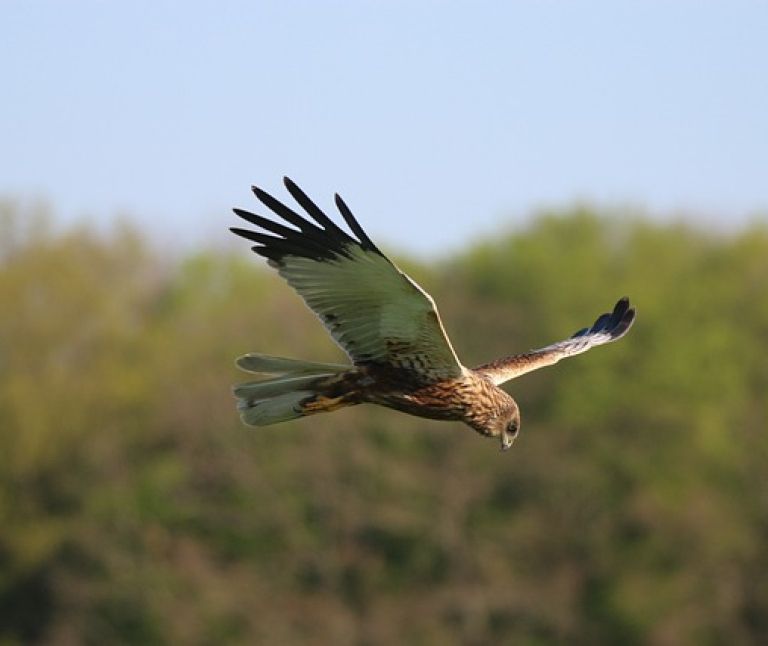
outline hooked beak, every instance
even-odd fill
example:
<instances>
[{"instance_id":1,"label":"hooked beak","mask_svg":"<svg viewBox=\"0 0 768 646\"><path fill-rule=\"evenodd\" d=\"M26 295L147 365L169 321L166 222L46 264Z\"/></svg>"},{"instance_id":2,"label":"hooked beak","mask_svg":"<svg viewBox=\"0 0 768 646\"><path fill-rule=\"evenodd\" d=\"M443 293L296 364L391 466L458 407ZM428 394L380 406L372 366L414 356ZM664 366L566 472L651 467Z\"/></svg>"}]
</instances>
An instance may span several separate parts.
<instances>
[{"instance_id":1,"label":"hooked beak","mask_svg":"<svg viewBox=\"0 0 768 646\"><path fill-rule=\"evenodd\" d=\"M501 434L501 451L505 451L509 450L514 442L516 435L510 435L505 428Z\"/></svg>"}]
</instances>

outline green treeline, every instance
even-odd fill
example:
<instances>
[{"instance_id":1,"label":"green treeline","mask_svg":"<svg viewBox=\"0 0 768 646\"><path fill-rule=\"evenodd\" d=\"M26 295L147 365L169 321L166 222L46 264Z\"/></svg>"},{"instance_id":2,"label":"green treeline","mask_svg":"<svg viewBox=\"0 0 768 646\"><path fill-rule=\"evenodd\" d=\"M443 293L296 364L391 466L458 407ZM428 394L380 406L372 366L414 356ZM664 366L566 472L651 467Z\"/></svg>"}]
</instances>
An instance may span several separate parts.
<instances>
[{"instance_id":1,"label":"green treeline","mask_svg":"<svg viewBox=\"0 0 768 646\"><path fill-rule=\"evenodd\" d=\"M367 405L259 430L241 427L228 388L240 379L232 360L248 350L319 360L339 360L340 353L296 296L254 256L220 251L180 258L124 228L102 235L85 227L61 231L41 217L6 202L0 206L0 644L722 644L768 643L768 229L757 225L733 235L713 234L694 226L618 218L582 210L541 215L528 226L431 265L401 263L435 298L458 353L468 366L565 338L627 293L638 308L638 321L626 339L507 384L522 409L522 434L509 454L461 425L426 421Z\"/></svg>"}]
</instances>

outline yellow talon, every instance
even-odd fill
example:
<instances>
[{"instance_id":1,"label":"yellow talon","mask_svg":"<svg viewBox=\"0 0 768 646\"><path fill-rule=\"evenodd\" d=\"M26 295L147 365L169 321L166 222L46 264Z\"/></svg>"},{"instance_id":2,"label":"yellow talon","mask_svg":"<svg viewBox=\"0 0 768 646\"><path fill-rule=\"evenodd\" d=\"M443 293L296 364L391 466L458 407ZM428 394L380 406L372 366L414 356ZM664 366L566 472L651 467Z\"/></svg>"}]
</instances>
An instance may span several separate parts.
<instances>
[{"instance_id":1,"label":"yellow talon","mask_svg":"<svg viewBox=\"0 0 768 646\"><path fill-rule=\"evenodd\" d=\"M331 412L345 406L344 398L342 396L335 398L329 398L318 394L315 398L303 404L302 411L305 414L310 414L322 412Z\"/></svg>"}]
</instances>

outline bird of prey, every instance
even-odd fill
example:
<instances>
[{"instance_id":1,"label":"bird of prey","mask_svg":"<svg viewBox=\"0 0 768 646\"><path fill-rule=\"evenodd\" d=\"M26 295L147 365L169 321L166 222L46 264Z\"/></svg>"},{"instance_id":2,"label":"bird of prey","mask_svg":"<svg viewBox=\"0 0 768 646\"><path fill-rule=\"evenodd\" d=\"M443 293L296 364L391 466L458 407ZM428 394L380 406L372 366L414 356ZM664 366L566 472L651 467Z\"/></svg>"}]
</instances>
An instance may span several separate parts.
<instances>
[{"instance_id":1,"label":"bird of prey","mask_svg":"<svg viewBox=\"0 0 768 646\"><path fill-rule=\"evenodd\" d=\"M622 337L632 325L636 314L626 297L617 302L612 312L600 315L592 326L580 330L569 338L536 350L514 355L470 369L460 362L447 336L435 303L429 294L385 256L369 238L338 193L334 200L352 235L338 226L290 179L283 178L286 189L307 215L301 215L259 188L252 187L256 197L279 221L237 208L233 212L260 230L230 228L234 233L256 243L252 250L266 259L312 309L350 359L350 364L321 363L249 353L236 360L240 369L268 377L233 387L244 424L262 426L364 403L377 404L423 418L462 421L482 435L500 439L502 451L510 447L520 431L520 413L516 401L498 386L509 380Z\"/></svg>"}]
</instances>

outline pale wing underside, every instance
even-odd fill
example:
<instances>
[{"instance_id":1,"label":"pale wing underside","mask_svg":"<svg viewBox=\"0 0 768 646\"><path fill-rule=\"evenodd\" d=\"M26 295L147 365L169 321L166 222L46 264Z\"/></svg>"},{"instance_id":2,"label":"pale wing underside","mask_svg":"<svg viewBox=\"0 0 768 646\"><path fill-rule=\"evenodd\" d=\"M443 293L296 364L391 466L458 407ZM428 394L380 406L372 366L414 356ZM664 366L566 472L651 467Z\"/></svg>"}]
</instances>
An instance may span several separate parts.
<instances>
[{"instance_id":1,"label":"pale wing underside","mask_svg":"<svg viewBox=\"0 0 768 646\"><path fill-rule=\"evenodd\" d=\"M568 339L550 345L543 348L508 357L480 366L476 370L498 385L537 369L554 364L564 358L580 354L594 347L617 340L626 334L635 319L635 309L630 307L628 298L621 298L611 313L602 314L591 327L582 329Z\"/></svg>"},{"instance_id":2,"label":"pale wing underside","mask_svg":"<svg viewBox=\"0 0 768 646\"><path fill-rule=\"evenodd\" d=\"M277 236L241 229L232 229L235 233L258 243L253 250L268 260L320 318L333 337L356 364L371 362L405 368L413 371L425 381L456 377L462 373L462 368L447 337L432 298L382 254L370 240L354 218L345 203L336 195L336 203L342 215L358 239L353 238L338 227L289 179L285 178L285 185L291 194L317 224L299 215L260 189L254 188L254 192L262 203L296 229L236 208L237 215Z\"/></svg>"}]
</instances>

